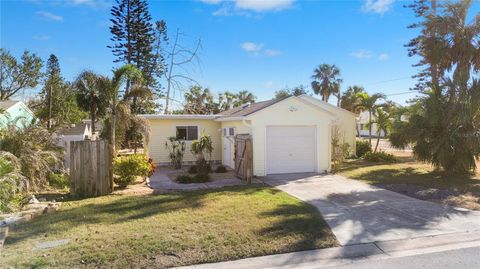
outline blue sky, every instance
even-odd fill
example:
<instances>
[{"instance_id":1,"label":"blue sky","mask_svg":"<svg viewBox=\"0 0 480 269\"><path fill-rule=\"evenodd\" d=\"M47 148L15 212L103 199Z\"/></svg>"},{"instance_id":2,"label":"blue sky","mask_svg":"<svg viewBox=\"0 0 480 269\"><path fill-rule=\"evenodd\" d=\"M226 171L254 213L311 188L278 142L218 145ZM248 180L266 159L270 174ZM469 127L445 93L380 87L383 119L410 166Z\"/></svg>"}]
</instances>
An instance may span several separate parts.
<instances>
[{"instance_id":1,"label":"blue sky","mask_svg":"<svg viewBox=\"0 0 480 269\"><path fill-rule=\"evenodd\" d=\"M387 94L389 98L399 103L413 97L414 93L395 95L407 92L416 82L409 77L417 72L411 65L418 59L409 58L404 44L417 33L406 26L415 21L412 11L402 7L409 2L389 0L313 1L269 0L265 1L245 0L226 1L218 0L199 1L150 1L150 10L154 20L165 19L171 35L178 28L185 33L184 44L191 46L198 37L202 40L201 65L191 74L202 86L209 87L213 92L247 90L251 91L261 100L272 98L274 92L286 86L292 87L300 84L309 85L313 68L322 63L336 64L340 68L343 80L342 89L350 85L363 85L370 93L379 92ZM57 0L45 1L37 0L19 1L8 0L0 2L1 22L0 45L18 57L26 48L45 59L53 52L59 59L65 79L72 80L84 69L90 69L109 76L114 66L112 53L106 46L110 44L109 20L112 1L104 0ZM473 11L480 12L478 1Z\"/></svg>"}]
</instances>

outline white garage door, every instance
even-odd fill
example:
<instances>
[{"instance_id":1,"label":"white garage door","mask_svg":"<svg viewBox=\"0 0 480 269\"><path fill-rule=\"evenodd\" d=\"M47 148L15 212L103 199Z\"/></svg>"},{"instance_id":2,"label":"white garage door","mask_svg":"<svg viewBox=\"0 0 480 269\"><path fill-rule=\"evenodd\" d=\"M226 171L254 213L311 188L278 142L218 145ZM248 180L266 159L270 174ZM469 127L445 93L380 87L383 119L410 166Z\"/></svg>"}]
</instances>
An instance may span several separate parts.
<instances>
[{"instance_id":1,"label":"white garage door","mask_svg":"<svg viewBox=\"0 0 480 269\"><path fill-rule=\"evenodd\" d=\"M266 142L267 174L284 173L313 172L315 171L315 155L316 151L315 140L315 128L312 126L269 126L267 130Z\"/></svg>"}]
</instances>

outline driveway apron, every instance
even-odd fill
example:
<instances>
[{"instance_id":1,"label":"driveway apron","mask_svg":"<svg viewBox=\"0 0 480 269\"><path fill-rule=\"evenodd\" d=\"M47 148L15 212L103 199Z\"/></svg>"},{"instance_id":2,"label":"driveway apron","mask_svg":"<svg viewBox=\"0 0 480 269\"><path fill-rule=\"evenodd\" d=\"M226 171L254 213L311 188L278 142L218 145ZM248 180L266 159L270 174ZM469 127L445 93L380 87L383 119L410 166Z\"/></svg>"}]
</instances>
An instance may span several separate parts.
<instances>
[{"instance_id":1,"label":"driveway apron","mask_svg":"<svg viewBox=\"0 0 480 269\"><path fill-rule=\"evenodd\" d=\"M471 231L480 231L480 212L455 208L413 198L341 176L328 174L324 175L308 174L283 174L281 175L270 175L264 178L264 182L304 201L313 205L319 210L341 244L346 245L412 238Z\"/></svg>"}]
</instances>

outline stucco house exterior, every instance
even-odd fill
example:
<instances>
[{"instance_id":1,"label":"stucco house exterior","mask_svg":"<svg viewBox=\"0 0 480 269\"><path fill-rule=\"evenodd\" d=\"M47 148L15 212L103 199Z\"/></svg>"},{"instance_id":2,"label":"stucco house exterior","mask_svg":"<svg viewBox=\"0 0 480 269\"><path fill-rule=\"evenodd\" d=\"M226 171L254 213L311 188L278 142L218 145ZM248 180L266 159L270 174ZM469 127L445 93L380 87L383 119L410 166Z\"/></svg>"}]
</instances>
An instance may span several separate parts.
<instances>
[{"instance_id":1,"label":"stucco house exterior","mask_svg":"<svg viewBox=\"0 0 480 269\"><path fill-rule=\"evenodd\" d=\"M78 124L73 124L66 128L61 129L58 133L58 145L64 148L65 151L64 166L68 170L70 163L70 142L75 141L81 141L92 138L91 128L90 130L90 124L82 122Z\"/></svg>"},{"instance_id":2,"label":"stucco house exterior","mask_svg":"<svg viewBox=\"0 0 480 269\"><path fill-rule=\"evenodd\" d=\"M4 101L0 101L0 109L4 111L0 116L0 128L4 128L10 123L14 122L17 128L21 128L25 126L30 124L36 120L34 113L26 106L26 104L20 101L12 100L6 100Z\"/></svg>"},{"instance_id":3,"label":"stucco house exterior","mask_svg":"<svg viewBox=\"0 0 480 269\"><path fill-rule=\"evenodd\" d=\"M278 100L271 100L245 105L214 115L141 115L150 122L151 132L147 150L150 157L160 165L170 163L169 153L165 146L168 137L175 136L185 141L187 145L184 158L184 162L194 162L194 157L189 150L192 141L196 139L204 132L212 137L214 150L211 157L212 161L217 161L229 167L234 167L234 139L236 134L250 134L252 138L253 152L253 176L264 176L268 174L311 172L323 173L331 170L331 145L332 131L334 127L339 130L345 142L349 144L351 151L355 152L356 126L356 114L329 104L307 95L300 95Z\"/></svg>"},{"instance_id":4,"label":"stucco house exterior","mask_svg":"<svg viewBox=\"0 0 480 269\"><path fill-rule=\"evenodd\" d=\"M369 128L367 127L369 122L370 117L368 111L362 111L359 115L357 124L360 136L361 137L368 137L369 135ZM385 135L385 134L383 130L378 135L377 132L377 128L376 123L372 123L372 137L376 137L380 136L382 139ZM375 121L376 119L375 115L372 114L372 121Z\"/></svg>"}]
</instances>

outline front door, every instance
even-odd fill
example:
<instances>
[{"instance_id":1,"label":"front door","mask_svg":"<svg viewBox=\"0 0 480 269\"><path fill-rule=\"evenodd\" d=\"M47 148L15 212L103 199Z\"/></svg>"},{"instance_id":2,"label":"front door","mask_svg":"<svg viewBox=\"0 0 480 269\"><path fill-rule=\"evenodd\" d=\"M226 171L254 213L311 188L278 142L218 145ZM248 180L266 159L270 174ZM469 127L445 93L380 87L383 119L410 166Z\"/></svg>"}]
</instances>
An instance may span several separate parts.
<instances>
[{"instance_id":1,"label":"front door","mask_svg":"<svg viewBox=\"0 0 480 269\"><path fill-rule=\"evenodd\" d=\"M223 136L223 165L227 166L231 168L232 168L233 163L232 162L232 144L228 137Z\"/></svg>"}]
</instances>

